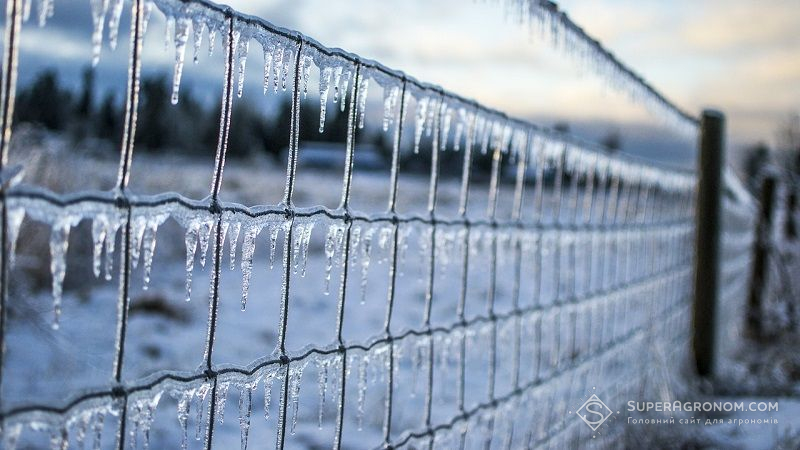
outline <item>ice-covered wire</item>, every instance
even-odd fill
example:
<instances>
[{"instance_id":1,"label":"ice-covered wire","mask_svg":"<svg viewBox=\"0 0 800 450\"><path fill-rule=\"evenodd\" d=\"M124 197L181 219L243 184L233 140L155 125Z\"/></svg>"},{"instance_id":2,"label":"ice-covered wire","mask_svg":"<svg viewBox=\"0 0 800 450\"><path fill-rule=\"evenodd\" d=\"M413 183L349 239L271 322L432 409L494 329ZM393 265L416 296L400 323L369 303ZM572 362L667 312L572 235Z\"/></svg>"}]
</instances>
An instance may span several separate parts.
<instances>
[{"instance_id":1,"label":"ice-covered wire","mask_svg":"<svg viewBox=\"0 0 800 450\"><path fill-rule=\"evenodd\" d=\"M599 41L591 36L581 27L573 21L567 13L559 9L557 2L549 0L512 0L502 2L509 12L517 17L525 24L538 28L542 35L560 50L568 53L607 81L611 87L629 95L631 99L642 104L681 132L689 136L696 135L699 123L698 118L679 107L655 88L632 68L621 61Z\"/></svg>"}]
</instances>

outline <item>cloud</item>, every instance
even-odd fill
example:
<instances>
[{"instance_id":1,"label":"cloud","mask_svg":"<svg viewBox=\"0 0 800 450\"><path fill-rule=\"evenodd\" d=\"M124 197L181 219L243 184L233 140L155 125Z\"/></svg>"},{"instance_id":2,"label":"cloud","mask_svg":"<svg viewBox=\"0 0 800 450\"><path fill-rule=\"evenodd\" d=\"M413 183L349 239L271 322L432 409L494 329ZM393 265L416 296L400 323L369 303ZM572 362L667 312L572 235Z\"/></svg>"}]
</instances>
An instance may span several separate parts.
<instances>
[{"instance_id":1,"label":"cloud","mask_svg":"<svg viewBox=\"0 0 800 450\"><path fill-rule=\"evenodd\" d=\"M786 46L798 48L800 43L797 32L800 27L800 15L797 0L770 0L757 2L738 0L713 0L698 5L699 14L694 14L679 34L686 45L697 51L717 54L721 52L732 53L759 52L765 49Z\"/></svg>"}]
</instances>

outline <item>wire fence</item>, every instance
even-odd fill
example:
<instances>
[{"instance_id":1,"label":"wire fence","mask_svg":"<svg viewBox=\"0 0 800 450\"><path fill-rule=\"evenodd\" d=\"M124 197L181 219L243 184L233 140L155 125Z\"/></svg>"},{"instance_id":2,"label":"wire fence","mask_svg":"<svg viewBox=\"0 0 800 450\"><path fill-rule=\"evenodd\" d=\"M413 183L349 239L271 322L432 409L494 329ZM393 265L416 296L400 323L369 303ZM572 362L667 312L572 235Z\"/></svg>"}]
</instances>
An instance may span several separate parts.
<instances>
[{"instance_id":1,"label":"wire fence","mask_svg":"<svg viewBox=\"0 0 800 450\"><path fill-rule=\"evenodd\" d=\"M618 411L594 430L581 421L576 411L592 393L612 407L644 390L653 367L674 368L686 357L690 337L695 175L604 153L592 145L513 118L344 51L329 49L302 35L206 1L131 2L131 40L126 112L116 189L59 195L40 186L14 182L8 160L20 35L27 2L9 0L7 12L2 104L2 171L10 179L2 192L2 334L8 329L15 248L23 222L46 224L50 233L53 328L59 328L70 231L90 222L95 275L117 273L118 293L114 356L104 381L50 403L29 400L9 407L4 393L1 412L5 449L44 437L55 449L92 442L103 447L147 446L152 428L166 420L179 426L177 440L184 449L199 443L190 439L190 423L204 448L219 447L230 387L238 391L238 425L243 448L260 425L251 416L255 395L263 388L267 429L277 448L317 445L380 448L462 447L529 448L585 444L605 447L620 441L619 430L613 426ZM190 36L222 36L225 60L218 144L209 196L198 201L177 194L137 195L129 191L136 128L143 41L152 7L164 13L177 45L176 82L179 87L185 47ZM149 279L157 233L169 222L180 224L186 247L186 298L190 299L195 262L209 263L207 325L199 368L193 371L162 370L126 378L133 270L140 264ZM266 56L265 87L290 91L292 108L283 199L277 206L245 206L220 200L233 107L250 41L261 43ZM312 67L319 69L322 127L329 89L339 96L348 119L339 207L296 207L300 112ZM280 272L278 313L263 323L277 332L276 348L245 364L229 364L216 358L220 313L232 302L246 309L258 236L268 238ZM383 125L393 140L388 194L382 206L360 211L351 207L356 137L364 121L370 82L383 90ZM287 344L294 314L307 314L295 293L313 281L337 298L331 341L297 348ZM726 228L724 276L739 279L749 264L747 250L752 234L752 200L740 199L725 204L732 220ZM383 279L382 299L383 321L370 338L348 339L350 309L371 276ZM418 215L398 212L402 155L411 152L427 160L426 209ZM233 262L240 253L242 297L225 299L222 283L226 242ZM422 291L400 296L402 270L422 272ZM309 363L316 368L318 415L299 412L308 404ZM409 305L419 313L417 323L399 328L396 310ZM453 190L457 206L452 212L440 209L442 190ZM321 434L313 444L299 438L318 420ZM162 398L172 397L176 413L157 415ZM306 266L315 251L323 269L306 277ZM491 162L486 180L477 175L480 157ZM452 311L442 319L436 315L446 303ZM423 385L413 403L408 388ZM171 437L154 434L162 447ZM122 1L110 11L119 19Z\"/></svg>"}]
</instances>

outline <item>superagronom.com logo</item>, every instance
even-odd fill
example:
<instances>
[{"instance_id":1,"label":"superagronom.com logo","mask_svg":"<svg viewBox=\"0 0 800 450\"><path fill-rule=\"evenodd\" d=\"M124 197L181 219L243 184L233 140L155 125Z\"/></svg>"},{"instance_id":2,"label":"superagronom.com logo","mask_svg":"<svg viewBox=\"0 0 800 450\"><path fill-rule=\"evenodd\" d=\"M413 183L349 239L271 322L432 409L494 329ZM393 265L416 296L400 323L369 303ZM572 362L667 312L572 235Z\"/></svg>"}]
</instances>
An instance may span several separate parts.
<instances>
[{"instance_id":1,"label":"superagronom.com logo","mask_svg":"<svg viewBox=\"0 0 800 450\"><path fill-rule=\"evenodd\" d=\"M611 409L603 402L599 398L596 394L592 394L575 413L595 432L613 413Z\"/></svg>"},{"instance_id":2,"label":"superagronom.com logo","mask_svg":"<svg viewBox=\"0 0 800 450\"><path fill-rule=\"evenodd\" d=\"M615 418L614 413L595 393L597 387L594 387L589 391L579 400L587 399L573 412L578 416L595 432L593 438L600 434L599 428L605 424L610 419ZM573 410L568 412L572 414ZM618 410L615 414L619 414Z\"/></svg>"}]
</instances>

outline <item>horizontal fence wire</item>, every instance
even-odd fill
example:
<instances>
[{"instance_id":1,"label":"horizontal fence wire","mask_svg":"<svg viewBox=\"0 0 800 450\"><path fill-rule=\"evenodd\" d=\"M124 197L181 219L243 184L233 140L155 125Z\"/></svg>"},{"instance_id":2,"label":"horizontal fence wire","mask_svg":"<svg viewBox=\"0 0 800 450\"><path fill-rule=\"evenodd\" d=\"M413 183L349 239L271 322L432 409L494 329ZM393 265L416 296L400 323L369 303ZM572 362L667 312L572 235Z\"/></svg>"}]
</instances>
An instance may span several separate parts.
<instances>
[{"instance_id":1,"label":"horizontal fence wire","mask_svg":"<svg viewBox=\"0 0 800 450\"><path fill-rule=\"evenodd\" d=\"M0 416L6 449L32 435L46 435L58 448L94 437L120 448L144 442L164 415L156 415L163 394L175 399L183 446L187 445L190 404L205 448L217 445L230 387L239 391L239 422L244 446L248 439L254 390L260 386L277 396L277 417L268 418L277 448L302 445L291 439L309 418L299 414L300 389L309 364L316 365L320 391L320 427L327 394L335 410L326 446L379 448L534 447L569 445L593 440L611 446L620 439L610 423L594 433L573 414L591 385L609 406L639 393L653 367L668 370L678 365L688 350L695 174L656 166L624 155L608 155L591 144L506 115L342 50L330 49L305 36L206 1L131 1L131 46L124 135L116 190L57 194L42 186L21 183L3 190L2 337L8 329L9 279L23 222L49 227L53 289L53 328L58 328L68 243L82 222L91 224L95 274L119 272L114 361L107 382L68 394L60 403L30 401L10 406L5 394L0 401ZM209 196L198 201L177 194L139 195L129 191L136 127L143 41L151 8L162 12L184 46L192 27L222 37L225 59L219 133ZM187 371L157 371L127 379L125 368L133 268L142 263L148 278L158 231L173 222L181 227L186 246L186 300L190 299L195 260L209 261L208 319L199 368ZM252 38L271 56L270 80L288 86L292 105L283 199L277 205L249 206L223 201L223 175L238 81L237 72ZM339 207L296 207L301 101L313 66L319 69L321 85L334 74L350 81L340 89L348 124ZM281 273L279 313L268 326L277 331L277 345L255 360L236 365L217 358L215 342L220 339L219 313L241 299L227 297L221 283L226 243L234 255L241 248L243 311L246 304L256 239L268 236ZM350 207L357 134L366 111L369 81L384 89L384 119L393 142L388 208L356 209ZM320 281L337 301L333 341L296 348L287 343L300 285ZM386 289L383 330L367 339L347 339L347 321L359 287L377 267L368 263L381 250ZM397 212L401 153L419 146L423 135L430 135L430 147L416 157L428 158L427 207L420 215ZM7 168L23 1L8 0L4 64L2 170ZM404 267L423 272L423 288L415 297L422 318L416 325L398 329L396 311L409 299L399 278ZM733 276L746 266L746 253L739 233L753 232L745 210L726 206L741 217L722 240L733 255L722 271ZM470 215L470 196L476 196L475 160L483 154L491 157L484 214ZM415 422L403 414L407 377L422 382L421 404ZM367 392L380 392L376 429L361 434ZM454 312L444 322L432 318L443 297L439 283L453 282ZM439 212L440 191L456 185L458 213ZM315 250L323 262L324 273L305 276L305 264ZM322 229L322 251L309 249L315 231ZM459 162L439 158L460 150ZM460 179L443 179L443 171L462 174ZM444 401L437 397L443 389L455 390ZM411 245L419 248L419 255L406 255ZM486 382L476 389L472 381L478 376ZM440 273L449 264L447 279Z\"/></svg>"},{"instance_id":2,"label":"horizontal fence wire","mask_svg":"<svg viewBox=\"0 0 800 450\"><path fill-rule=\"evenodd\" d=\"M632 68L624 63L599 41L591 36L569 17L567 13L559 8L558 3L550 0L512 0L501 3L509 13L525 25L539 29L540 33L556 47L562 49L608 82L610 86L627 94L630 98L643 104L654 113L666 119L667 123L689 136L693 136L697 131L699 120L667 98Z\"/></svg>"}]
</instances>

